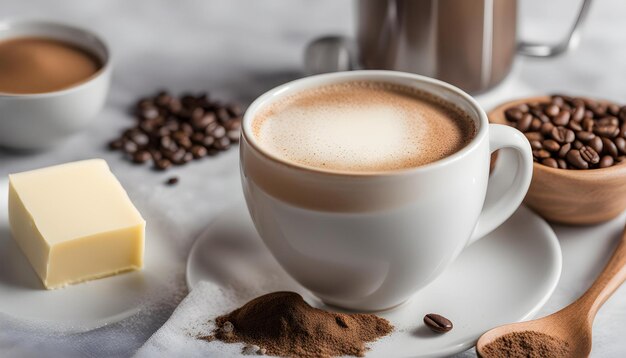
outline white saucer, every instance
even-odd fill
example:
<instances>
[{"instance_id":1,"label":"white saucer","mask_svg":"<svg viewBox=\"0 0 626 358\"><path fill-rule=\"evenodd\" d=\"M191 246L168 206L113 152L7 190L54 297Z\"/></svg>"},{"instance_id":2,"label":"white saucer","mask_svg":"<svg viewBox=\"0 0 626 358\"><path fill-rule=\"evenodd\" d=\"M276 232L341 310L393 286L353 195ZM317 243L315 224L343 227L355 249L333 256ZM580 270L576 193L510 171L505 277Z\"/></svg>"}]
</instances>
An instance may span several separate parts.
<instances>
[{"instance_id":1,"label":"white saucer","mask_svg":"<svg viewBox=\"0 0 626 358\"><path fill-rule=\"evenodd\" d=\"M11 236L8 221L8 181L3 178L0 182L0 315L5 314L20 323L33 325L51 330L66 331L85 331L118 321L137 313L162 287L164 278L169 276L172 271L172 260L166 249L160 244L165 241L148 225L146 236L146 250L143 270L128 273L70 286L55 290L46 290L27 260Z\"/></svg>"},{"instance_id":2,"label":"white saucer","mask_svg":"<svg viewBox=\"0 0 626 358\"><path fill-rule=\"evenodd\" d=\"M419 357L452 355L472 347L479 336L490 328L503 324L528 319L540 309L552 294L559 279L562 265L561 250L555 234L545 221L525 207L521 207L514 215L498 229L466 250L440 278L418 293L408 302L392 310L378 313L395 324L396 333L373 344L368 356L375 357ZM245 205L241 203L222 213L199 237L193 246L187 264L187 283L190 290L201 280L211 281L223 286L247 287L261 285L267 292L279 289L288 289L301 293L310 304L328 309L286 274L270 254L256 232L250 219ZM439 313L453 321L454 329L444 335L433 334L421 321L426 313Z\"/></svg>"}]
</instances>

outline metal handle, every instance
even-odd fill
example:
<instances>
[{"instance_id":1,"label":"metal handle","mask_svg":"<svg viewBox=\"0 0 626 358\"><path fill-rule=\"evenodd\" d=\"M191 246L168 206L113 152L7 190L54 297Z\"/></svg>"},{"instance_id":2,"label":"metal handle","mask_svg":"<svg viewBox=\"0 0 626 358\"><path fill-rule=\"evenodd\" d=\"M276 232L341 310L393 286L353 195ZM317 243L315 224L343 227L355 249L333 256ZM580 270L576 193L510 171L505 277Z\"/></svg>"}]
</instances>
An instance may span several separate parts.
<instances>
[{"instance_id":1,"label":"metal handle","mask_svg":"<svg viewBox=\"0 0 626 358\"><path fill-rule=\"evenodd\" d=\"M518 53L523 55L535 57L552 57L560 55L569 50L574 48L578 45L580 38L580 31L583 24L587 17L592 1L593 0L583 0L583 2L579 12L577 18L569 32L569 34L559 42L554 44L546 44L522 41L518 45Z\"/></svg>"}]
</instances>

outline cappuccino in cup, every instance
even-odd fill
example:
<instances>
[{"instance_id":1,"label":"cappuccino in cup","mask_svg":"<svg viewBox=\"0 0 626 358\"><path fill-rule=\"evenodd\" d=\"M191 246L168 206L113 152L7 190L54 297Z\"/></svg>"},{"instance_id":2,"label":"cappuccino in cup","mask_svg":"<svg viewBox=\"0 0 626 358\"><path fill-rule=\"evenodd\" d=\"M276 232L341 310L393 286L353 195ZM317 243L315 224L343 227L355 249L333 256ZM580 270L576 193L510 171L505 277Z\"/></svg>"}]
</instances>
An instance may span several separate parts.
<instances>
[{"instance_id":1,"label":"cappuccino in cup","mask_svg":"<svg viewBox=\"0 0 626 358\"><path fill-rule=\"evenodd\" d=\"M457 152L468 144L475 135L477 127L471 117L458 108L429 93L401 85L381 82L357 81L318 87L293 94L271 104L257 115L253 123L253 132L259 144L268 152L288 162L306 167L330 171L359 173L391 171L417 167L437 161Z\"/></svg>"}]
</instances>

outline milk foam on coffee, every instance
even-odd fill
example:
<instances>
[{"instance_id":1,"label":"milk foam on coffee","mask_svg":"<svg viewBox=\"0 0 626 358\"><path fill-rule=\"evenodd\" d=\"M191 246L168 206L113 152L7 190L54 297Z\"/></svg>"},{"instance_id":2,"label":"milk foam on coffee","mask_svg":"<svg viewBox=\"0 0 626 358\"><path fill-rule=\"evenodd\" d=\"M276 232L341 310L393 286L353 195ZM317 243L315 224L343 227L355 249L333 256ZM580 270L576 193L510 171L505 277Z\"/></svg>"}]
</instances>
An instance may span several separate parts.
<instances>
[{"instance_id":1,"label":"milk foam on coffee","mask_svg":"<svg viewBox=\"0 0 626 358\"><path fill-rule=\"evenodd\" d=\"M94 55L74 45L53 39L34 37L19 37L0 42L0 92L16 94L24 94L43 93L65 89L86 80L97 72L101 68L101 64Z\"/></svg>"},{"instance_id":2,"label":"milk foam on coffee","mask_svg":"<svg viewBox=\"0 0 626 358\"><path fill-rule=\"evenodd\" d=\"M306 90L284 98L262 110L252 123L254 136L264 150L287 161L304 166L333 171L364 172L388 171L416 167L442 159L460 150L474 137L476 129L473 120L460 110L431 95L404 86L374 82L349 82Z\"/></svg>"}]
</instances>

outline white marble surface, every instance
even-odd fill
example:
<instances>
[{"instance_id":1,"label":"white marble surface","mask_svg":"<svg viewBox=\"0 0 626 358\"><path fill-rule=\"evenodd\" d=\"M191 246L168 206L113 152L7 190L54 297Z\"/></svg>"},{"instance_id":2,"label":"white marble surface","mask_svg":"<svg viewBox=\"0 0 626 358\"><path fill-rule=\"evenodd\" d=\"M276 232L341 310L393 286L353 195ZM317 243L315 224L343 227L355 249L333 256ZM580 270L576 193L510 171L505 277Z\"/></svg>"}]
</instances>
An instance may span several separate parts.
<instances>
[{"instance_id":1,"label":"white marble surface","mask_svg":"<svg viewBox=\"0 0 626 358\"><path fill-rule=\"evenodd\" d=\"M346 0L187 0L183 1L147 0L72 0L46 1L3 0L0 17L38 17L71 22L91 28L104 36L111 45L115 62L113 85L106 108L87 131L69 140L62 146L47 152L27 155L0 151L0 177L12 172L84 158L101 157L106 159L142 210L149 210L171 236L173 254L179 258L181 270L193 239L213 216L234 200L239 187L236 151L161 174L135 167L120 159L119 155L103 150L104 144L131 120L125 112L134 99L164 86L174 91L191 90L209 90L215 97L238 100L246 104L263 92L278 84L301 76L302 51L307 41L321 34L334 33L350 34L352 26L351 2ZM566 56L553 60L519 58L512 74L502 85L477 99L487 108L507 98L556 91L593 95L626 102L626 21L626 3L620 0L596 0L579 48ZM167 304L141 319L133 319L86 333L69 335L37 331L0 317L0 356L17 357L44 356L125 357L131 355L169 315L180 295L173 295ZM547 313L561 307L583 292L601 268L613 245L624 219L619 219L602 230L557 228L561 241L569 240L564 256L566 267L559 288L542 313ZM555 39L566 31L575 12L574 1L560 0L547 3L537 0L521 1L522 35L535 39ZM626 289L620 289L598 315L594 333L594 357L626 357ZM162 184L167 177L174 174L182 177L178 187L168 188ZM577 265L577 257L583 252L593 256L589 263ZM602 231L603 235L588 235Z\"/></svg>"}]
</instances>

